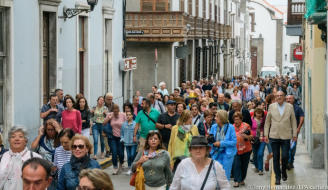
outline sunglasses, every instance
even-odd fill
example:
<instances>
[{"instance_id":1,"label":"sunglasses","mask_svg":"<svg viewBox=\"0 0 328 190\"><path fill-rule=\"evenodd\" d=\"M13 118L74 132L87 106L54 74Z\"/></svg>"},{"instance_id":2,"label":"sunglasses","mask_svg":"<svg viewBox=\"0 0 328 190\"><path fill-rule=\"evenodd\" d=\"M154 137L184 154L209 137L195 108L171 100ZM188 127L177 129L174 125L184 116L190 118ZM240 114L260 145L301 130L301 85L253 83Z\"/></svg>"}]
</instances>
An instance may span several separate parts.
<instances>
[{"instance_id":1,"label":"sunglasses","mask_svg":"<svg viewBox=\"0 0 328 190\"><path fill-rule=\"evenodd\" d=\"M80 149L84 149L85 145L80 144L78 145L72 145L72 149L75 150L78 148Z\"/></svg>"}]
</instances>

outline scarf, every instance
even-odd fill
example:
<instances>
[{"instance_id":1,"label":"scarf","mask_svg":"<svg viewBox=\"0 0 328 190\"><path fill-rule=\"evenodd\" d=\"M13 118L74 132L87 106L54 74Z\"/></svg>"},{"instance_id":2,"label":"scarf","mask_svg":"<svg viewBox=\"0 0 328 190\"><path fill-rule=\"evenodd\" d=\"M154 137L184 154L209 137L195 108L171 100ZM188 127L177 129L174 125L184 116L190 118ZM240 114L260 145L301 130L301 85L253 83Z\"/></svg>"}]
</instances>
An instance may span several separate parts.
<instances>
[{"instance_id":1,"label":"scarf","mask_svg":"<svg viewBox=\"0 0 328 190\"><path fill-rule=\"evenodd\" d=\"M0 189L5 189L3 190L12 189L22 189L23 187L21 176L22 173L21 170L24 161L23 159L24 155L28 153L29 152L27 148L25 146L25 148L22 152L16 153L12 152L11 148L9 151L10 158L6 166L4 171L0 171Z\"/></svg>"},{"instance_id":2,"label":"scarf","mask_svg":"<svg viewBox=\"0 0 328 190\"><path fill-rule=\"evenodd\" d=\"M70 161L71 167L73 172L74 171L77 175L79 174L81 170L88 168L89 164L91 159L90 159L89 155L85 155L85 156L81 158L77 158L73 155L72 154Z\"/></svg>"},{"instance_id":3,"label":"scarf","mask_svg":"<svg viewBox=\"0 0 328 190\"><path fill-rule=\"evenodd\" d=\"M225 139L225 131L227 130L226 127L227 129L227 124L224 125L224 126L220 128L219 126L217 127L216 140L221 142L222 141L226 140Z\"/></svg>"},{"instance_id":4,"label":"scarf","mask_svg":"<svg viewBox=\"0 0 328 190\"><path fill-rule=\"evenodd\" d=\"M191 142L192 138L191 128L192 127L188 128L187 127L183 125L184 126L179 126L178 128L178 132L177 136L181 141L185 142L184 154L185 156L189 156L189 146Z\"/></svg>"},{"instance_id":5,"label":"scarf","mask_svg":"<svg viewBox=\"0 0 328 190\"><path fill-rule=\"evenodd\" d=\"M54 161L55 148L53 147L48 147L46 141L48 141L48 140L45 135L43 135L40 140L39 143L40 147L41 147L45 150L50 153L52 157L52 161ZM50 140L49 141L50 143Z\"/></svg>"},{"instance_id":6,"label":"scarf","mask_svg":"<svg viewBox=\"0 0 328 190\"><path fill-rule=\"evenodd\" d=\"M153 159L161 155L164 151L165 150L163 150L159 149L161 150L156 150L156 151L151 153L150 155L149 152L150 151L144 151L144 155L147 155L149 159Z\"/></svg>"}]
</instances>

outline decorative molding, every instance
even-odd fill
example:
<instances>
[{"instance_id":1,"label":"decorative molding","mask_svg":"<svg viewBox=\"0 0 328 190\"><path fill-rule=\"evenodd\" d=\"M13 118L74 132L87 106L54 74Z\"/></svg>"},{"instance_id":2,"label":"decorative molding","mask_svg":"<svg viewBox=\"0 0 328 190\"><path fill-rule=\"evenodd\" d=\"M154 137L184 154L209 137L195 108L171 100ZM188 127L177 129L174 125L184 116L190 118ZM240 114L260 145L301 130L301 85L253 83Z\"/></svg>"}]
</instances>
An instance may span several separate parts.
<instances>
[{"instance_id":1,"label":"decorative molding","mask_svg":"<svg viewBox=\"0 0 328 190\"><path fill-rule=\"evenodd\" d=\"M59 4L63 1L61 0L39 0L39 3L43 5L58 6L59 6Z\"/></svg>"},{"instance_id":2,"label":"decorative molding","mask_svg":"<svg viewBox=\"0 0 328 190\"><path fill-rule=\"evenodd\" d=\"M115 9L113 8L114 6L114 1L112 0L104 0L103 3L102 7L103 13L105 18L109 19L113 19L112 18L115 12Z\"/></svg>"},{"instance_id":3,"label":"decorative molding","mask_svg":"<svg viewBox=\"0 0 328 190\"><path fill-rule=\"evenodd\" d=\"M75 4L75 8L78 9L90 9L90 7L87 3L86 1L77 0Z\"/></svg>"},{"instance_id":4,"label":"decorative molding","mask_svg":"<svg viewBox=\"0 0 328 190\"><path fill-rule=\"evenodd\" d=\"M13 0L0 0L0 6L7 7L11 7L13 4Z\"/></svg>"}]
</instances>

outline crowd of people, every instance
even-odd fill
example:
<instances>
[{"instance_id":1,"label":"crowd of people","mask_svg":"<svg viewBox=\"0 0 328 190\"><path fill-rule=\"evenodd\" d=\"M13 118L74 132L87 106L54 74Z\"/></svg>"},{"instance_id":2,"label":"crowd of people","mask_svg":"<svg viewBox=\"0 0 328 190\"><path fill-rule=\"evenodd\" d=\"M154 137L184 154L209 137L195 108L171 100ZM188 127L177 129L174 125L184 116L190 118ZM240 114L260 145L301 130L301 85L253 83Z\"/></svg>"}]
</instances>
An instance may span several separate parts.
<instances>
[{"instance_id":1,"label":"crowd of people","mask_svg":"<svg viewBox=\"0 0 328 190\"><path fill-rule=\"evenodd\" d=\"M154 84L144 98L138 90L131 101L124 103L121 111L120 106L114 102L111 92L97 98L94 107L89 107L87 99L80 93L74 97L58 89L49 98L49 102L41 108L40 116L43 120L43 124L39 129L37 137L32 141L31 146L27 147L27 130L21 126L13 126L8 133L9 150L5 149L0 137L0 189L21 189L33 186L43 189L114 189L109 175L102 171L96 160L111 156L114 170L112 174L117 175L123 172L123 164L126 159L128 168L125 174L136 180L134 184L138 190L141 180L141 189L178 190L191 186L195 189L230 189L230 180L233 179L233 188L245 185L249 162L254 163L254 172L261 176L269 169L269 161L272 157L277 186L281 180L287 180L287 169L292 169L296 150L297 138L304 121L304 112L299 106L302 102L300 81L296 78L281 77L252 79L242 76L228 80L216 81L212 80L188 81L184 82L170 94L164 81L160 83L158 88ZM265 147L269 150L264 160Z\"/></svg>"}]
</instances>

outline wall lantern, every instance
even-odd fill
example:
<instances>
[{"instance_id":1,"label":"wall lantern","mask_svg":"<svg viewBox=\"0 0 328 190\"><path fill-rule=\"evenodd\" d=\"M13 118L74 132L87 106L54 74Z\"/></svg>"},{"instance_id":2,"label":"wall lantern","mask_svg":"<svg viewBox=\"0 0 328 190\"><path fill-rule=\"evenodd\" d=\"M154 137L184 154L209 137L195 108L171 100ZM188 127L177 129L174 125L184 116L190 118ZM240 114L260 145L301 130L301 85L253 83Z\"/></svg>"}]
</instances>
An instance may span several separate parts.
<instances>
[{"instance_id":1,"label":"wall lantern","mask_svg":"<svg viewBox=\"0 0 328 190\"><path fill-rule=\"evenodd\" d=\"M63 16L60 18L68 19L66 18L71 18L78 15L83 12L87 12L86 13L93 11L95 6L97 5L98 0L87 0L87 2L90 7L90 9L73 8L66 8L64 5L63 12Z\"/></svg>"}]
</instances>

